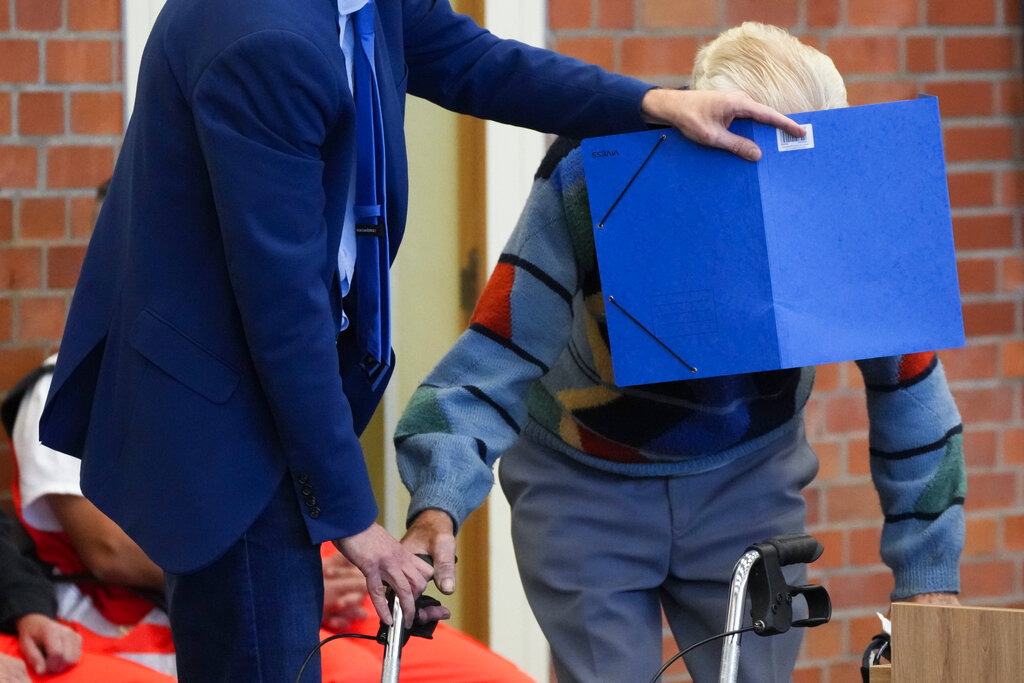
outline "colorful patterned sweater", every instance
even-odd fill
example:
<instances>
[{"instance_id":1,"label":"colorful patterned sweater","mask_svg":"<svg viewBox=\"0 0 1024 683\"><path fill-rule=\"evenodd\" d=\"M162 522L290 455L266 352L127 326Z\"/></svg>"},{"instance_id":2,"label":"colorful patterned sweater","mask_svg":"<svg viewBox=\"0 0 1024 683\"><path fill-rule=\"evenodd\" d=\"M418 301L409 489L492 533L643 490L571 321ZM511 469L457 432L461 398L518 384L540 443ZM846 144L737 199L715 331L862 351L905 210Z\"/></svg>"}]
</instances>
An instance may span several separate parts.
<instances>
[{"instance_id":1,"label":"colorful patterned sweater","mask_svg":"<svg viewBox=\"0 0 1024 683\"><path fill-rule=\"evenodd\" d=\"M812 367L630 387L614 385L590 215L579 148L573 141L558 139L539 169L529 200L475 309L470 326L415 392L395 432L400 473L412 496L409 519L428 507L446 510L459 525L484 500L493 484L492 464L518 438L528 438L589 466L628 477L687 475L721 467L801 425L815 375ZM881 555L895 574L894 600L924 592L959 591L958 561L964 538L963 500L966 488L960 419L936 354L922 353L857 362L865 379L870 427L871 470L885 516Z\"/></svg>"}]
</instances>

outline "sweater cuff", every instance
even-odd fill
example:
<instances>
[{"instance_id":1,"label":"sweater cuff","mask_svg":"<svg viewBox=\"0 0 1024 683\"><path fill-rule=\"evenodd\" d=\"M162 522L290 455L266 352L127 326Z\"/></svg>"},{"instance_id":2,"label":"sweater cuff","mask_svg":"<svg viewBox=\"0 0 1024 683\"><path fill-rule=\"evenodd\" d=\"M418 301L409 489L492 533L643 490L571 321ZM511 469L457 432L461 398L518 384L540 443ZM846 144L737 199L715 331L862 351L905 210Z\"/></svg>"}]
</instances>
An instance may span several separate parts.
<instances>
[{"instance_id":1,"label":"sweater cuff","mask_svg":"<svg viewBox=\"0 0 1024 683\"><path fill-rule=\"evenodd\" d=\"M419 484L412 495L407 518L407 526L424 510L434 508L446 511L453 521L456 534L470 514L482 504L487 495L489 488L481 493L479 490L467 490L450 482L436 480Z\"/></svg>"},{"instance_id":2,"label":"sweater cuff","mask_svg":"<svg viewBox=\"0 0 1024 683\"><path fill-rule=\"evenodd\" d=\"M904 600L916 595L941 592L954 593L960 593L960 578L958 562L954 559L928 565L912 567L894 572L895 585L890 597L891 601Z\"/></svg>"}]
</instances>

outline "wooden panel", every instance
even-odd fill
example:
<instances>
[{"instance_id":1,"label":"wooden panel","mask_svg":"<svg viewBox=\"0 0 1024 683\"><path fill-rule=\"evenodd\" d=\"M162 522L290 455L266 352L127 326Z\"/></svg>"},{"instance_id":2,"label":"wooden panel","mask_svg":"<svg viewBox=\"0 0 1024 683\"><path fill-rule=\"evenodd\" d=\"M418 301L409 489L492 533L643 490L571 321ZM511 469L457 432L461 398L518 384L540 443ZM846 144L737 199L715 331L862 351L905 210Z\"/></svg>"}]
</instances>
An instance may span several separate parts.
<instances>
[{"instance_id":1,"label":"wooden panel","mask_svg":"<svg viewBox=\"0 0 1024 683\"><path fill-rule=\"evenodd\" d=\"M1010 609L936 606L896 603L892 609L893 646L892 683L931 683L937 681L944 683L1021 683L1024 679L1024 611Z\"/></svg>"},{"instance_id":2,"label":"wooden panel","mask_svg":"<svg viewBox=\"0 0 1024 683\"><path fill-rule=\"evenodd\" d=\"M892 680L891 665L886 664L884 665L876 665L869 668L869 677L870 683L891 683Z\"/></svg>"},{"instance_id":3,"label":"wooden panel","mask_svg":"<svg viewBox=\"0 0 1024 683\"><path fill-rule=\"evenodd\" d=\"M486 280L486 152L485 122L463 115L458 122L459 185L458 190L458 243L463 323L468 324L472 310ZM457 584L464 606L461 626L464 631L484 643L490 643L489 614L488 510L486 502L466 520L458 535L458 549ZM456 10L472 17L479 25L484 25L484 0L458 0L452 4Z\"/></svg>"}]
</instances>

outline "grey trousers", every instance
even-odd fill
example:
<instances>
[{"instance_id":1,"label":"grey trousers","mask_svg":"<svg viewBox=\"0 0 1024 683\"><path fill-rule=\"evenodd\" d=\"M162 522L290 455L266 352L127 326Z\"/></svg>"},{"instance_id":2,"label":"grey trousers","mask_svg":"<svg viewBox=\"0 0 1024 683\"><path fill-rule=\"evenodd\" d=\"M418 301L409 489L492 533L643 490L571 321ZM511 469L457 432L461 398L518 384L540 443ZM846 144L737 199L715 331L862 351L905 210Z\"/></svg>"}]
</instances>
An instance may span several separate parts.
<instances>
[{"instance_id":1,"label":"grey trousers","mask_svg":"<svg viewBox=\"0 0 1024 683\"><path fill-rule=\"evenodd\" d=\"M512 510L512 537L525 594L551 647L558 683L647 683L671 653L662 654L661 611L663 607L679 649L724 631L728 602L728 589L734 565L749 545L779 534L804 532L807 511L801 491L817 474L818 462L801 429L718 469L698 475L638 478L614 475L588 467L522 437L501 459L499 478ZM791 680L803 629L791 629L788 633L767 638L747 632L741 642L739 680L745 683L780 683ZM685 656L686 668L697 683L718 681L722 641L718 639ZM799 565L784 568L790 585L806 583L806 567ZM749 625L749 609L745 609L744 625Z\"/></svg>"}]
</instances>

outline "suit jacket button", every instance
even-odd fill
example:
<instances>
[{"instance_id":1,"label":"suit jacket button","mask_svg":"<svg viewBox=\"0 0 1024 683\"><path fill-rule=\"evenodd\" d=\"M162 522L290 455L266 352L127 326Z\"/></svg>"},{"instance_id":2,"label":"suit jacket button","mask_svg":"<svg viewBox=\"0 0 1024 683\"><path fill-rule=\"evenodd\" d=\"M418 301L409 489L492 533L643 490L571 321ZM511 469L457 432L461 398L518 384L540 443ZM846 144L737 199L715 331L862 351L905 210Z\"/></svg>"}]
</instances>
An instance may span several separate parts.
<instances>
[{"instance_id":1,"label":"suit jacket button","mask_svg":"<svg viewBox=\"0 0 1024 683\"><path fill-rule=\"evenodd\" d=\"M302 495L307 497L313 494L313 490L312 488L308 486L304 486L301 490Z\"/></svg>"},{"instance_id":2,"label":"suit jacket button","mask_svg":"<svg viewBox=\"0 0 1024 683\"><path fill-rule=\"evenodd\" d=\"M319 507L314 506L310 509L309 514L311 518L316 519L320 517L321 511Z\"/></svg>"},{"instance_id":3,"label":"suit jacket button","mask_svg":"<svg viewBox=\"0 0 1024 683\"><path fill-rule=\"evenodd\" d=\"M304 486L308 484L310 480L307 474L300 474L297 479L299 484Z\"/></svg>"}]
</instances>

